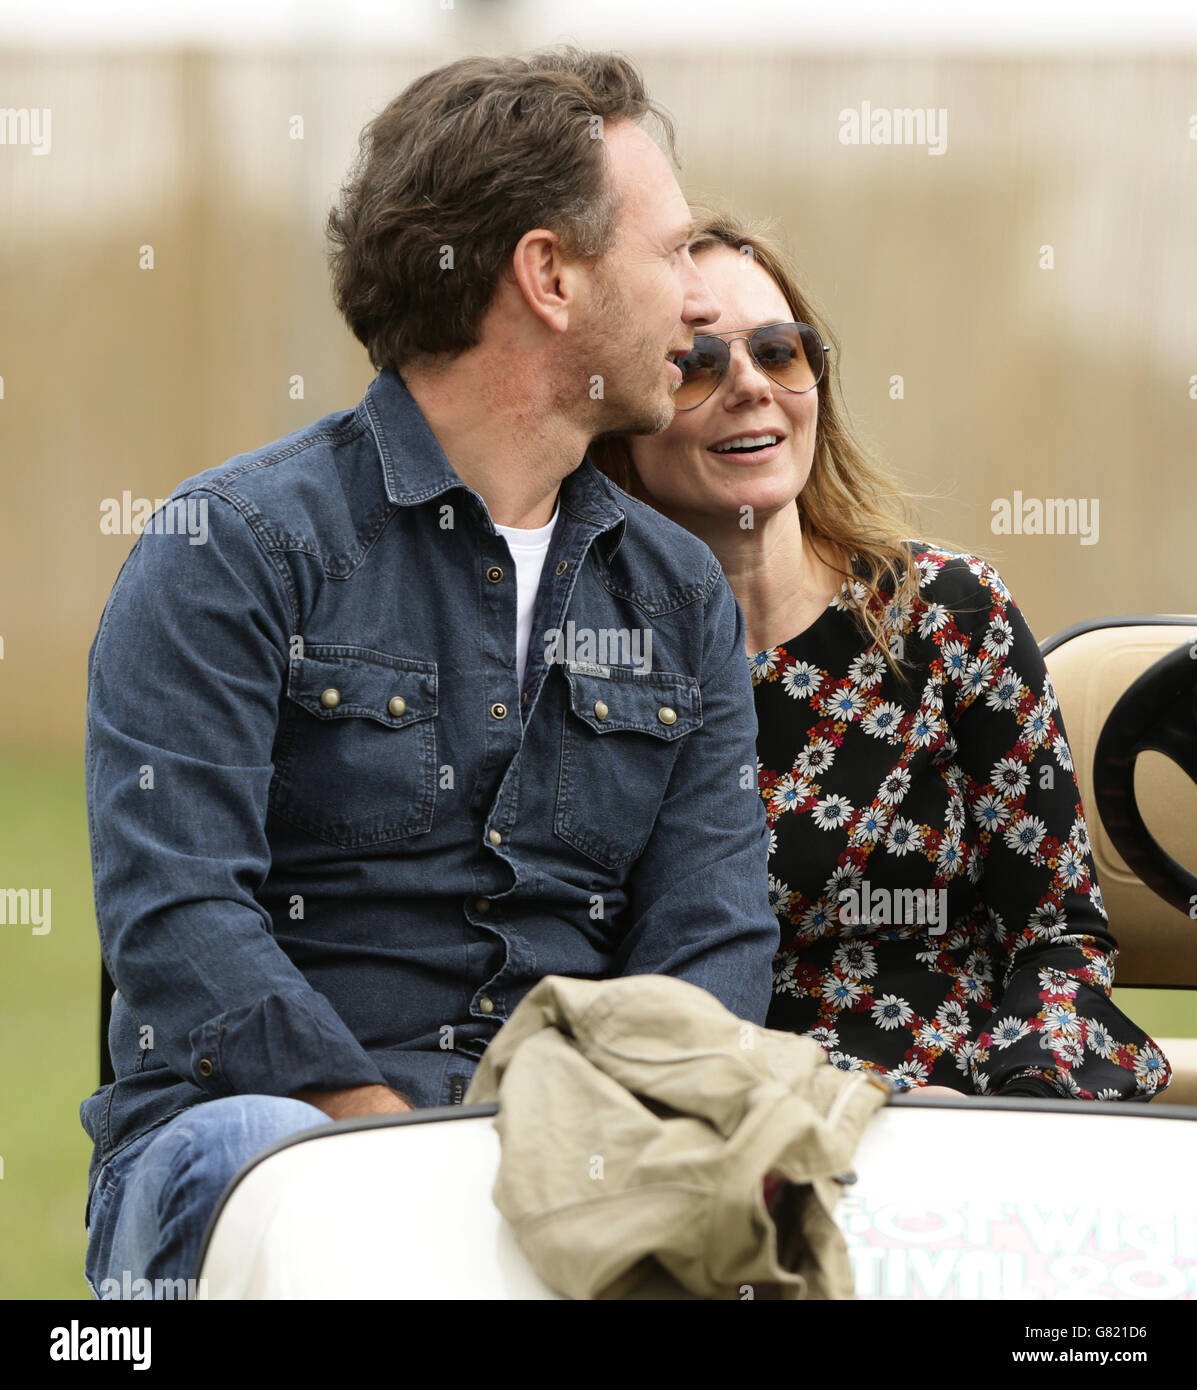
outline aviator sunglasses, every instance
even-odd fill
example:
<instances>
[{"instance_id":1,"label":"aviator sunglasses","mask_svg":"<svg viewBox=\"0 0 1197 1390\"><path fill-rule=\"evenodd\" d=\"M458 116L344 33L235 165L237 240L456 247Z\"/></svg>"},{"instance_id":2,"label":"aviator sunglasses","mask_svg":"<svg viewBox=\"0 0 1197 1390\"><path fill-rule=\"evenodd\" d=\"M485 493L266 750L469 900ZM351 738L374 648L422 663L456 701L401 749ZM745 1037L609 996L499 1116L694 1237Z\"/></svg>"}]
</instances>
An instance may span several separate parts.
<instances>
[{"instance_id":1,"label":"aviator sunglasses","mask_svg":"<svg viewBox=\"0 0 1197 1390\"><path fill-rule=\"evenodd\" d=\"M675 360L684 377L673 396L675 410L690 410L704 403L715 391L725 375L731 360L730 342L745 337L753 362L773 382L787 391L801 393L813 389L822 378L830 346L822 343L821 336L811 325L791 322L763 326L750 331L743 330L722 334L695 334L691 351Z\"/></svg>"}]
</instances>

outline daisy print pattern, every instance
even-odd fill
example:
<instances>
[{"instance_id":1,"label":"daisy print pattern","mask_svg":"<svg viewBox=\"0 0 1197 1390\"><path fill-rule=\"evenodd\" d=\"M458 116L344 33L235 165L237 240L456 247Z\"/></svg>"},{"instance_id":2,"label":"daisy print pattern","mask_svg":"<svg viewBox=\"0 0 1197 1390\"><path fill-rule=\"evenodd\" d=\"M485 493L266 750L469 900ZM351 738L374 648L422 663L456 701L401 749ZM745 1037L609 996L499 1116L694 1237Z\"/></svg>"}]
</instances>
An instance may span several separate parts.
<instances>
[{"instance_id":1,"label":"daisy print pattern","mask_svg":"<svg viewBox=\"0 0 1197 1390\"><path fill-rule=\"evenodd\" d=\"M893 823L886 841L886 849L891 853L901 856L921 848L923 829L911 820L899 816Z\"/></svg>"},{"instance_id":2,"label":"daisy print pattern","mask_svg":"<svg viewBox=\"0 0 1197 1390\"><path fill-rule=\"evenodd\" d=\"M849 678L856 684L865 688L872 687L881 681L886 673L887 665L884 657L878 652L869 650L856 657L850 665L848 671Z\"/></svg>"},{"instance_id":3,"label":"daisy print pattern","mask_svg":"<svg viewBox=\"0 0 1197 1390\"><path fill-rule=\"evenodd\" d=\"M875 806L863 811L853 826L850 836L851 844L858 846L874 843L885 835L890 815L888 808L881 806Z\"/></svg>"},{"instance_id":4,"label":"daisy print pattern","mask_svg":"<svg viewBox=\"0 0 1197 1390\"><path fill-rule=\"evenodd\" d=\"M786 693L796 699L809 699L815 696L827 674L804 662L793 662L784 669L781 676L781 684Z\"/></svg>"},{"instance_id":5,"label":"daisy print pattern","mask_svg":"<svg viewBox=\"0 0 1197 1390\"><path fill-rule=\"evenodd\" d=\"M985 1096L1011 1089L1077 1099L1146 1097L1169 1084L1169 1064L1157 1045L1112 1002L1115 941L1105 915L1063 719L1034 637L994 568L982 559L908 541L918 593L899 600L884 586L870 599L862 569L804 632L749 659L758 719L758 777L769 837L770 898L782 931L768 1025L812 1037L839 1068L875 1072L903 1091L929 1083ZM853 611L869 604L899 656L904 680L859 626Z\"/></svg>"},{"instance_id":6,"label":"daisy print pattern","mask_svg":"<svg viewBox=\"0 0 1197 1390\"><path fill-rule=\"evenodd\" d=\"M877 794L881 800L892 806L900 803L909 789L911 781L911 774L906 768L896 767L885 777Z\"/></svg>"},{"instance_id":7,"label":"daisy print pattern","mask_svg":"<svg viewBox=\"0 0 1197 1390\"><path fill-rule=\"evenodd\" d=\"M817 802L812 813L815 824L822 830L832 830L841 828L850 819L853 808L846 798L838 794L833 794Z\"/></svg>"},{"instance_id":8,"label":"daisy print pattern","mask_svg":"<svg viewBox=\"0 0 1197 1390\"><path fill-rule=\"evenodd\" d=\"M769 651L762 651L753 658L751 672L754 683L764 679L775 678L777 660L776 653Z\"/></svg>"},{"instance_id":9,"label":"daisy print pattern","mask_svg":"<svg viewBox=\"0 0 1197 1390\"><path fill-rule=\"evenodd\" d=\"M876 974L877 966L875 948L860 942L842 944L835 952L832 958L832 966L844 975L866 980Z\"/></svg>"},{"instance_id":10,"label":"daisy print pattern","mask_svg":"<svg viewBox=\"0 0 1197 1390\"><path fill-rule=\"evenodd\" d=\"M879 738L891 738L897 734L902 720L902 711L900 706L884 701L879 703L862 718L862 729L871 736Z\"/></svg>"},{"instance_id":11,"label":"daisy print pattern","mask_svg":"<svg viewBox=\"0 0 1197 1390\"><path fill-rule=\"evenodd\" d=\"M991 710L1010 711L1018 707L1026 690L1016 673L1007 671L1003 675L991 681L985 695L985 702Z\"/></svg>"},{"instance_id":12,"label":"daisy print pattern","mask_svg":"<svg viewBox=\"0 0 1197 1390\"><path fill-rule=\"evenodd\" d=\"M840 688L829 692L824 698L822 707L825 713L831 718L838 721L850 722L858 719L864 709L865 698L860 690L851 685L845 685Z\"/></svg>"},{"instance_id":13,"label":"daisy print pattern","mask_svg":"<svg viewBox=\"0 0 1197 1390\"><path fill-rule=\"evenodd\" d=\"M999 614L990 623L982 644L984 651L994 658L1003 659L1007 656L1013 643L1014 637L1012 626L1006 618Z\"/></svg>"},{"instance_id":14,"label":"daisy print pattern","mask_svg":"<svg viewBox=\"0 0 1197 1390\"><path fill-rule=\"evenodd\" d=\"M917 629L920 636L925 638L941 630L951 620L947 609L943 605L936 603L930 603L925 608Z\"/></svg>"},{"instance_id":15,"label":"daisy print pattern","mask_svg":"<svg viewBox=\"0 0 1197 1390\"><path fill-rule=\"evenodd\" d=\"M832 765L835 755L835 745L827 738L815 738L800 752L795 760L795 768L805 776L812 777L826 772Z\"/></svg>"}]
</instances>

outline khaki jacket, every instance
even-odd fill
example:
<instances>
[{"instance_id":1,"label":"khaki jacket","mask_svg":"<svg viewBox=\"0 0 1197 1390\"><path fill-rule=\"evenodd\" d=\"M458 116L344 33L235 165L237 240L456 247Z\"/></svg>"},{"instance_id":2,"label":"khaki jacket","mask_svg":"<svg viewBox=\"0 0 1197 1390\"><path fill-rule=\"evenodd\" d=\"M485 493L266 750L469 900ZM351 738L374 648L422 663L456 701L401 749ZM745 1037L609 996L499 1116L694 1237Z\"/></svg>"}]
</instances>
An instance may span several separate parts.
<instances>
[{"instance_id":1,"label":"khaki jacket","mask_svg":"<svg viewBox=\"0 0 1197 1390\"><path fill-rule=\"evenodd\" d=\"M815 1041L743 1022L703 989L669 976L639 975L598 982L548 975L529 992L488 1047L466 1096L466 1102L498 1101L502 1157L493 1197L533 1267L550 1286L574 1298L622 1298L659 1265L696 1296L714 1299L852 1298L853 1282L845 1242L832 1213L866 1122L888 1098L888 1086L865 1073L834 1069ZM785 1179L771 1208L766 1207L764 1183L771 1174Z\"/></svg>"}]
</instances>

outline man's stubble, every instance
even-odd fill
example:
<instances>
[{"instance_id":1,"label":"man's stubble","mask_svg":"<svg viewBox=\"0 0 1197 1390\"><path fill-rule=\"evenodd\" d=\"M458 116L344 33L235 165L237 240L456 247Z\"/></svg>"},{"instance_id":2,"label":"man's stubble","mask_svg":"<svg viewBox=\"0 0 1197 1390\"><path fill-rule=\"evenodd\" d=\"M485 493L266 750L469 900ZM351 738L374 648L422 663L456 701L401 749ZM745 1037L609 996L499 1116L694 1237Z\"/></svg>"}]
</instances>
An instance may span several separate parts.
<instances>
[{"instance_id":1,"label":"man's stubble","mask_svg":"<svg viewBox=\"0 0 1197 1390\"><path fill-rule=\"evenodd\" d=\"M667 428L674 419L674 407L660 396L660 383L664 359L657 344L639 330L636 319L615 282L601 270L596 270L593 312L583 339L570 349L571 362L562 377L559 405L566 413L578 407L579 393L590 408L586 419L593 438L605 434L655 434Z\"/></svg>"}]
</instances>

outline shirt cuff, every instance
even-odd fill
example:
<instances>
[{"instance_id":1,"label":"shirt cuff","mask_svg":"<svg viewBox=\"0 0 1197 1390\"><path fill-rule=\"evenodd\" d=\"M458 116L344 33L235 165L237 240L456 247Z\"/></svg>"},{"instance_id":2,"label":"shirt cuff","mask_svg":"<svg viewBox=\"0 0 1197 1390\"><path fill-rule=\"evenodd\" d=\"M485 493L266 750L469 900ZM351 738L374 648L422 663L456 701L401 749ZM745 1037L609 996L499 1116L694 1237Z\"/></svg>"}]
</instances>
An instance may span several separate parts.
<instances>
[{"instance_id":1,"label":"shirt cuff","mask_svg":"<svg viewBox=\"0 0 1197 1390\"><path fill-rule=\"evenodd\" d=\"M190 1031L190 1080L213 1098L234 1094L291 1095L300 1090L326 1090L385 1083L380 1071L323 995L309 991L267 995L262 999L209 1020Z\"/></svg>"}]
</instances>

